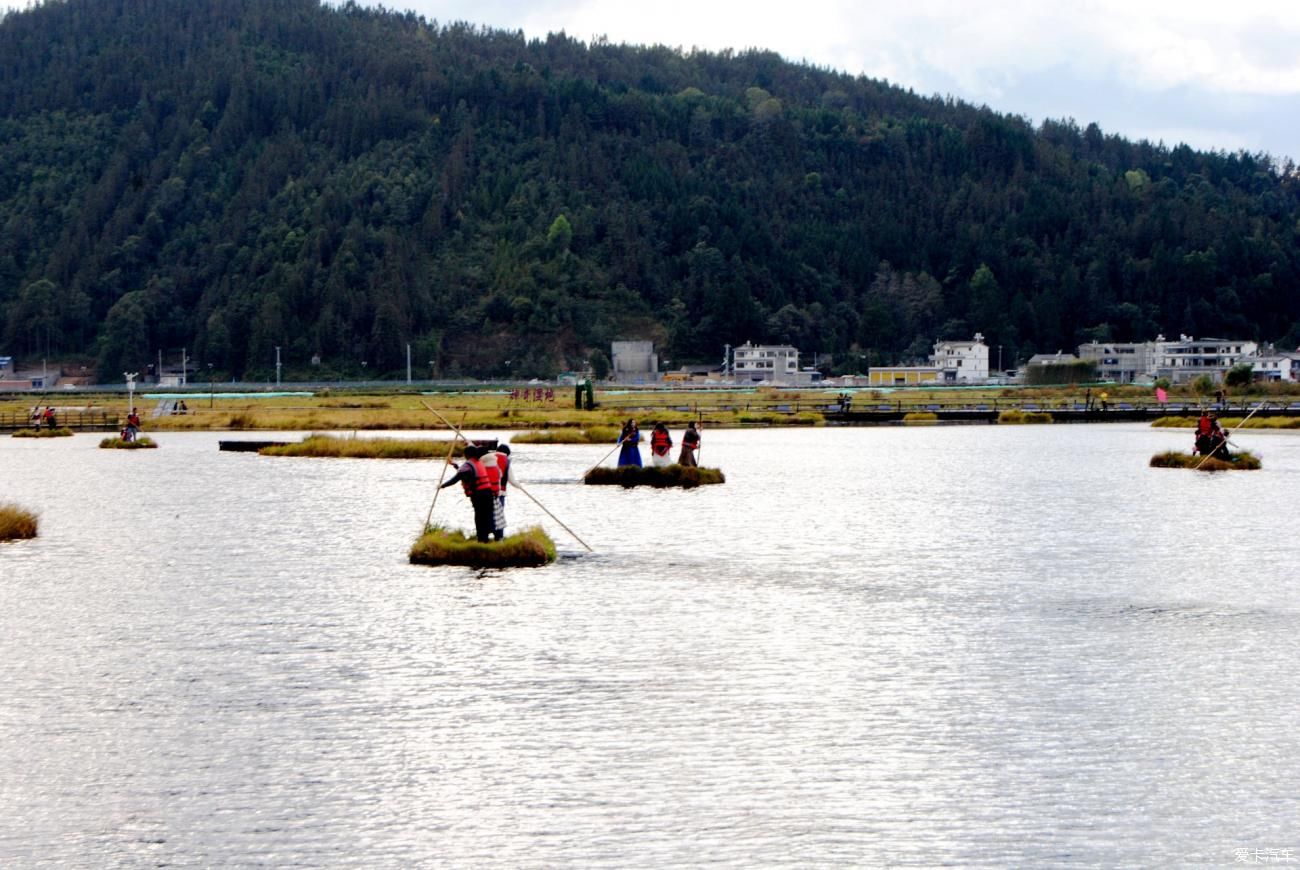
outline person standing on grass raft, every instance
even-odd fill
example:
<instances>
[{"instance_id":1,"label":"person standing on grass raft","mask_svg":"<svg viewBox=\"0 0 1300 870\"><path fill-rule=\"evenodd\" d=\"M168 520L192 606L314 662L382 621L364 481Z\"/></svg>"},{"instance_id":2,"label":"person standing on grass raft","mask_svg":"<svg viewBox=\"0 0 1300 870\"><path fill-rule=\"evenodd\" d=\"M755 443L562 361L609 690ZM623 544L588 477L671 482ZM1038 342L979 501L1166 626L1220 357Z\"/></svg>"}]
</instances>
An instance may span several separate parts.
<instances>
[{"instance_id":1,"label":"person standing on grass raft","mask_svg":"<svg viewBox=\"0 0 1300 870\"><path fill-rule=\"evenodd\" d=\"M678 465L693 467L697 467L696 450L700 447L701 439L700 434L694 424L689 424L683 436L682 446L678 460Z\"/></svg>"},{"instance_id":2,"label":"person standing on grass raft","mask_svg":"<svg viewBox=\"0 0 1300 870\"><path fill-rule=\"evenodd\" d=\"M655 423L650 440L650 457L651 465L655 467L666 467L672 464L670 453L673 443L670 433L663 423Z\"/></svg>"},{"instance_id":3,"label":"person standing on grass raft","mask_svg":"<svg viewBox=\"0 0 1300 870\"><path fill-rule=\"evenodd\" d=\"M481 461L484 449L472 444L465 446L464 454L465 460L459 468L457 474L442 484L442 488L446 488L457 482L461 482L466 495L470 498L474 513L476 537L479 543L487 543L494 532L494 516L498 493L486 468Z\"/></svg>"},{"instance_id":4,"label":"person standing on grass raft","mask_svg":"<svg viewBox=\"0 0 1300 870\"><path fill-rule=\"evenodd\" d=\"M635 419L629 419L622 429L619 440L621 447L617 465L621 467L626 466L642 467L642 461L638 446L641 438Z\"/></svg>"},{"instance_id":5,"label":"person standing on grass raft","mask_svg":"<svg viewBox=\"0 0 1300 870\"><path fill-rule=\"evenodd\" d=\"M493 515L493 537L499 541L505 537L505 497L509 471L509 447L501 444L498 448L486 450L481 460L497 492Z\"/></svg>"}]
</instances>

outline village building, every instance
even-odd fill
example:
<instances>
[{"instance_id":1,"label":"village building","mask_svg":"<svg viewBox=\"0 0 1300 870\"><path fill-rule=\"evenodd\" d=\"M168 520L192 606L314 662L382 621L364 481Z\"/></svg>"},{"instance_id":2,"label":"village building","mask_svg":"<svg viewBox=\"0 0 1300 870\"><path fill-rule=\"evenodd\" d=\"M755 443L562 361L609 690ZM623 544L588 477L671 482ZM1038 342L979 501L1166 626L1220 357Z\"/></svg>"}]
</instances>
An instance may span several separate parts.
<instances>
[{"instance_id":1,"label":"village building","mask_svg":"<svg viewBox=\"0 0 1300 870\"><path fill-rule=\"evenodd\" d=\"M623 383L645 384L658 382L659 376L659 360L652 341L614 341L612 345L611 355L612 367L610 376L612 380Z\"/></svg>"},{"instance_id":2,"label":"village building","mask_svg":"<svg viewBox=\"0 0 1300 870\"><path fill-rule=\"evenodd\" d=\"M943 383L985 383L989 377L989 347L983 343L983 333L976 333L971 341L944 341L936 342L931 357L932 366L939 370L939 381Z\"/></svg>"}]
</instances>

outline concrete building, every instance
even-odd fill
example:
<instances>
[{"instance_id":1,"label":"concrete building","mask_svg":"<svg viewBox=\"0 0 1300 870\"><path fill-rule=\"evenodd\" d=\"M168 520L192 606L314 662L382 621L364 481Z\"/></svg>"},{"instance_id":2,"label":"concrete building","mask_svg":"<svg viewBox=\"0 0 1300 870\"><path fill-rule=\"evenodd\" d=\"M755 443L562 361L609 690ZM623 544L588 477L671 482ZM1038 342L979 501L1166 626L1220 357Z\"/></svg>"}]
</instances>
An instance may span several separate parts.
<instances>
[{"instance_id":1,"label":"concrete building","mask_svg":"<svg viewBox=\"0 0 1300 870\"><path fill-rule=\"evenodd\" d=\"M1156 343L1150 342L1101 343L1095 341L1078 345L1078 358L1085 360L1091 360L1097 362L1097 377L1101 380L1109 380L1121 383L1131 383L1138 379L1153 376L1155 371Z\"/></svg>"},{"instance_id":2,"label":"concrete building","mask_svg":"<svg viewBox=\"0 0 1300 870\"><path fill-rule=\"evenodd\" d=\"M865 385L875 387L907 386L940 383L942 375L941 369L934 367L904 366L869 367Z\"/></svg>"},{"instance_id":3,"label":"concrete building","mask_svg":"<svg viewBox=\"0 0 1300 870\"><path fill-rule=\"evenodd\" d=\"M941 341L935 343L931 361L933 366L939 370L940 376L939 380L944 383L984 383L989 377L989 348L984 343L982 334L977 332L971 341Z\"/></svg>"},{"instance_id":4,"label":"concrete building","mask_svg":"<svg viewBox=\"0 0 1300 870\"><path fill-rule=\"evenodd\" d=\"M1178 341L1164 341L1161 335L1155 343L1155 376L1168 378L1172 384L1187 383L1202 375L1207 375L1217 382L1222 380L1225 373L1244 358L1258 356L1258 345L1254 342L1228 339L1210 338L1195 339L1191 336L1181 335Z\"/></svg>"},{"instance_id":5,"label":"concrete building","mask_svg":"<svg viewBox=\"0 0 1300 870\"><path fill-rule=\"evenodd\" d=\"M611 378L616 381L628 383L655 383L659 377L659 361L652 341L616 341L612 343L611 359L612 363Z\"/></svg>"},{"instance_id":6,"label":"concrete building","mask_svg":"<svg viewBox=\"0 0 1300 870\"><path fill-rule=\"evenodd\" d=\"M1300 382L1300 350L1293 352L1277 352L1270 347L1261 351L1257 356L1241 360L1242 363L1250 363L1252 367L1253 380L1260 381L1293 383Z\"/></svg>"},{"instance_id":7,"label":"concrete building","mask_svg":"<svg viewBox=\"0 0 1300 870\"><path fill-rule=\"evenodd\" d=\"M799 351L790 345L755 345L747 343L733 349L733 370L734 380L738 383L751 383L768 381L789 384L801 382L801 375L798 364Z\"/></svg>"}]
</instances>

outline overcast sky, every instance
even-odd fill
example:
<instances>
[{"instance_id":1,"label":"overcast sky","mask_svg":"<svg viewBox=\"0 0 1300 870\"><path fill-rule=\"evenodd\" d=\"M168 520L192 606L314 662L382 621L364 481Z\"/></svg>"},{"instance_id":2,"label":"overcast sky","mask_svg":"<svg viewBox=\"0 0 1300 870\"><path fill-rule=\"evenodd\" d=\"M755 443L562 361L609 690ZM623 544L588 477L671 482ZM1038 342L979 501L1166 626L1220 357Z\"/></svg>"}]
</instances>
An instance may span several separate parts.
<instances>
[{"instance_id":1,"label":"overcast sky","mask_svg":"<svg viewBox=\"0 0 1300 870\"><path fill-rule=\"evenodd\" d=\"M1239 0L1229 3L1194 0L1003 0L801 0L793 2L690 0L384 0L388 8L413 11L440 22L464 21L523 32L533 38L561 30L578 39L712 49L755 47L774 50L787 59L885 79L923 94L943 94L1033 119L1074 117L1082 127L1095 120L1106 132L1205 149L1260 151L1300 159L1300 4L1275 0Z\"/></svg>"}]
</instances>

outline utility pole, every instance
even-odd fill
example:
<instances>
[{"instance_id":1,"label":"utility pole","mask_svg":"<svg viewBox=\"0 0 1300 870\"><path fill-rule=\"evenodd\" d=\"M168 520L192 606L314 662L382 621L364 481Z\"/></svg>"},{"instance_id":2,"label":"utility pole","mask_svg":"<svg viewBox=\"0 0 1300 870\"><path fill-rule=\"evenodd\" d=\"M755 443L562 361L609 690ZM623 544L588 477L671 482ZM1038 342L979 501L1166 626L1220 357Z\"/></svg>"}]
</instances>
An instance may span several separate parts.
<instances>
[{"instance_id":1,"label":"utility pole","mask_svg":"<svg viewBox=\"0 0 1300 870\"><path fill-rule=\"evenodd\" d=\"M276 386L279 387L281 383L281 360L280 353L281 349L280 346L276 346Z\"/></svg>"},{"instance_id":2,"label":"utility pole","mask_svg":"<svg viewBox=\"0 0 1300 870\"><path fill-rule=\"evenodd\" d=\"M730 374L730 368L731 348L730 344L725 344L724 347L723 371L724 381Z\"/></svg>"},{"instance_id":3,"label":"utility pole","mask_svg":"<svg viewBox=\"0 0 1300 870\"><path fill-rule=\"evenodd\" d=\"M406 381L409 386L412 382L411 357L411 346L409 342L406 345L406 362L407 374Z\"/></svg>"},{"instance_id":4,"label":"utility pole","mask_svg":"<svg viewBox=\"0 0 1300 870\"><path fill-rule=\"evenodd\" d=\"M182 352L182 361L181 386L188 386L187 376L188 361L187 352L187 348L183 347Z\"/></svg>"},{"instance_id":5,"label":"utility pole","mask_svg":"<svg viewBox=\"0 0 1300 870\"><path fill-rule=\"evenodd\" d=\"M134 413L134 402L133 398L135 379L138 373L136 372L123 372L127 382L128 392L128 413Z\"/></svg>"}]
</instances>

